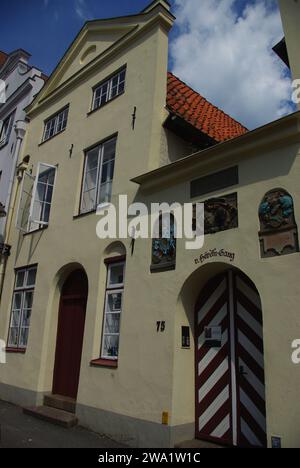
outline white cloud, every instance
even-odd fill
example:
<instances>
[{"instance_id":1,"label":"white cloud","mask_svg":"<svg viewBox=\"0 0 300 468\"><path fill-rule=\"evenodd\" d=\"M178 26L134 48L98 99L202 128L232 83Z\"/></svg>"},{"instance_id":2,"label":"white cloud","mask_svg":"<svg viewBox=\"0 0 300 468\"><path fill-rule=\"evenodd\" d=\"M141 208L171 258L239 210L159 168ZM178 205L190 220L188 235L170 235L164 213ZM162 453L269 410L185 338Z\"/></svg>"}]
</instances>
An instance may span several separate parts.
<instances>
[{"instance_id":1,"label":"white cloud","mask_svg":"<svg viewBox=\"0 0 300 468\"><path fill-rule=\"evenodd\" d=\"M293 107L290 102L291 94L291 81L286 75L286 68L272 51L272 47L284 36L279 12L273 0L263 0L245 1L242 14L238 15L235 0L175 0L175 14L177 18L177 34L170 46L173 72L213 103L251 129L267 123L293 111Z\"/></svg>"},{"instance_id":2,"label":"white cloud","mask_svg":"<svg viewBox=\"0 0 300 468\"><path fill-rule=\"evenodd\" d=\"M49 3L49 0L44 0L44 6L46 9Z\"/></svg>"},{"instance_id":3,"label":"white cloud","mask_svg":"<svg viewBox=\"0 0 300 468\"><path fill-rule=\"evenodd\" d=\"M90 13L86 4L85 0L75 0L75 10L76 14L79 18L80 19L84 21L92 17L91 13Z\"/></svg>"}]
</instances>

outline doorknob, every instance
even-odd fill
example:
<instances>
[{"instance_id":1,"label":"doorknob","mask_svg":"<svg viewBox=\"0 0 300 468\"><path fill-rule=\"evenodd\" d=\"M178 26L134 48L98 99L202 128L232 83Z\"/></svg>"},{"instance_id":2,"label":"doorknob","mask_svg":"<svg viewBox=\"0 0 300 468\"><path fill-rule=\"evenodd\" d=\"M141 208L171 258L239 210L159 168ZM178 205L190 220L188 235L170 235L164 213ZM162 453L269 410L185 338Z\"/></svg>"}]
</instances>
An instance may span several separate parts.
<instances>
[{"instance_id":1,"label":"doorknob","mask_svg":"<svg viewBox=\"0 0 300 468\"><path fill-rule=\"evenodd\" d=\"M244 370L244 366L241 365L239 368L239 371L241 376L245 376L249 374Z\"/></svg>"}]
</instances>

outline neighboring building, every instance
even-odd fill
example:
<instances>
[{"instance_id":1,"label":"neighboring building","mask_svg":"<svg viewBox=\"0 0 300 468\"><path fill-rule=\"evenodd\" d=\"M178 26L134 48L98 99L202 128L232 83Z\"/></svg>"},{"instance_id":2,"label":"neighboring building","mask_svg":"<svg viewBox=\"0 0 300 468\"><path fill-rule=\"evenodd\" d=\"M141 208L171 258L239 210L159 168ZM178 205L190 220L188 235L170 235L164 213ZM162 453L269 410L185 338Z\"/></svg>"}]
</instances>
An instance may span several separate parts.
<instances>
[{"instance_id":1,"label":"neighboring building","mask_svg":"<svg viewBox=\"0 0 300 468\"><path fill-rule=\"evenodd\" d=\"M300 446L300 410L298 404L299 374L291 359L292 343L300 334L298 273L300 266L297 224L300 214L299 172L300 168L299 112L251 132L208 102L168 71L168 33L174 21L168 2L156 0L139 15L86 23L39 94L26 111L30 122L23 154L30 155L30 171L25 173L19 195L19 208L14 217L16 226L9 239L12 249L8 260L0 312L0 338L7 338L7 363L0 368L0 398L26 406L46 405L27 409L28 413L47 418L61 418L57 407L68 411L61 416L66 424L81 424L137 447L170 447L194 437L230 445L247 446ZM173 223L170 239L98 239L96 205L110 201L117 206L119 194L128 194L128 202L205 203L205 244L201 250L186 250L185 239L175 239Z\"/></svg>"},{"instance_id":2,"label":"neighboring building","mask_svg":"<svg viewBox=\"0 0 300 468\"><path fill-rule=\"evenodd\" d=\"M290 66L293 79L300 79L300 66L298 46L300 40L299 17L299 6L297 1L293 0L279 0L279 3L285 36L285 38L281 44L279 44L279 48L282 53L281 58ZM286 54L285 50L286 48L289 53ZM288 56L286 61L286 55Z\"/></svg>"},{"instance_id":3,"label":"neighboring building","mask_svg":"<svg viewBox=\"0 0 300 468\"><path fill-rule=\"evenodd\" d=\"M2 288L2 277L5 266L6 257L9 253L10 246L5 244L7 221L9 217L9 210L12 197L12 192L19 155L26 129L25 114L25 107L31 103L34 97L41 89L45 81L45 77L40 70L27 64L30 56L26 51L20 49L8 54L0 51L0 78L5 87L4 93L5 98L1 100L0 105L0 216L0 271L0 292Z\"/></svg>"}]
</instances>

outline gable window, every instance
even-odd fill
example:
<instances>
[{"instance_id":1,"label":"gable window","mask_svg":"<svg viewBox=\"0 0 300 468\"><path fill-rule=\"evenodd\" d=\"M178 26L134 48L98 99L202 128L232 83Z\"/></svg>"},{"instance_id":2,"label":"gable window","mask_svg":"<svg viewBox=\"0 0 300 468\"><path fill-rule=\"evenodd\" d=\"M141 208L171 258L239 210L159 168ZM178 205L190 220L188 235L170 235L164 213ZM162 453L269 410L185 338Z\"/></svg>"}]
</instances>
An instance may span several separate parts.
<instances>
[{"instance_id":1,"label":"gable window","mask_svg":"<svg viewBox=\"0 0 300 468\"><path fill-rule=\"evenodd\" d=\"M3 121L0 134L0 146L4 146L7 142L8 143L11 133L14 121L15 112L13 112Z\"/></svg>"},{"instance_id":2,"label":"gable window","mask_svg":"<svg viewBox=\"0 0 300 468\"><path fill-rule=\"evenodd\" d=\"M27 345L32 307L35 284L37 268L37 266L20 269L16 271L15 283L12 302L12 306L9 330L8 345L9 348L16 348L25 349Z\"/></svg>"},{"instance_id":3,"label":"gable window","mask_svg":"<svg viewBox=\"0 0 300 468\"><path fill-rule=\"evenodd\" d=\"M98 86L94 88L92 110L98 109L106 103L124 92L125 87L126 69L124 69L119 72Z\"/></svg>"},{"instance_id":4,"label":"gable window","mask_svg":"<svg viewBox=\"0 0 300 468\"><path fill-rule=\"evenodd\" d=\"M117 139L113 138L94 148L88 151L85 156L85 164L81 200L80 213L83 213L95 210L98 204L105 202L109 202L111 200L112 186L114 171L116 144Z\"/></svg>"},{"instance_id":5,"label":"gable window","mask_svg":"<svg viewBox=\"0 0 300 468\"><path fill-rule=\"evenodd\" d=\"M117 360L119 352L120 320L123 303L124 284L125 264L125 260L121 258L120 261L116 261L110 264L108 258L107 265L107 280L105 301L104 316L102 341L101 354L101 358Z\"/></svg>"},{"instance_id":6,"label":"gable window","mask_svg":"<svg viewBox=\"0 0 300 468\"><path fill-rule=\"evenodd\" d=\"M65 129L67 125L67 121L68 117L69 107L67 107L61 111L54 116L47 120L45 122L43 138L43 142L49 139L55 135L61 132Z\"/></svg>"},{"instance_id":7,"label":"gable window","mask_svg":"<svg viewBox=\"0 0 300 468\"><path fill-rule=\"evenodd\" d=\"M28 232L46 227L49 223L50 213L55 180L57 167L43 163L39 163L38 165L36 178L28 173L24 173L23 183L17 218L17 228L24 232Z\"/></svg>"}]
</instances>

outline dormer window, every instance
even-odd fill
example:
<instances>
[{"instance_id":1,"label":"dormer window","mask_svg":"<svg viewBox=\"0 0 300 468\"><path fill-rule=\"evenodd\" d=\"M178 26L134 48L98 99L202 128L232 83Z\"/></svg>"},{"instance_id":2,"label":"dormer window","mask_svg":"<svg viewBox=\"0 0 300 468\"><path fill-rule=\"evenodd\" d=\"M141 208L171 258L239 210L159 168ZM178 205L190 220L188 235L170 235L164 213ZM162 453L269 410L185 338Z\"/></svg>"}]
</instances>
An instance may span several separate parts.
<instances>
[{"instance_id":1,"label":"dormer window","mask_svg":"<svg viewBox=\"0 0 300 468\"><path fill-rule=\"evenodd\" d=\"M123 93L125 89L126 69L122 69L122 70L115 74L111 77L95 87L93 90L93 97L92 110L95 110L101 107L108 102Z\"/></svg>"},{"instance_id":2,"label":"dormer window","mask_svg":"<svg viewBox=\"0 0 300 468\"><path fill-rule=\"evenodd\" d=\"M52 117L45 121L44 132L43 137L43 141L45 141L51 138L55 135L61 132L65 129L67 125L67 121L68 117L69 107L66 107Z\"/></svg>"}]
</instances>

